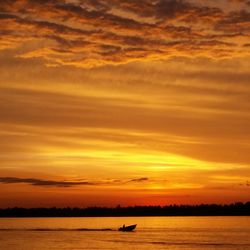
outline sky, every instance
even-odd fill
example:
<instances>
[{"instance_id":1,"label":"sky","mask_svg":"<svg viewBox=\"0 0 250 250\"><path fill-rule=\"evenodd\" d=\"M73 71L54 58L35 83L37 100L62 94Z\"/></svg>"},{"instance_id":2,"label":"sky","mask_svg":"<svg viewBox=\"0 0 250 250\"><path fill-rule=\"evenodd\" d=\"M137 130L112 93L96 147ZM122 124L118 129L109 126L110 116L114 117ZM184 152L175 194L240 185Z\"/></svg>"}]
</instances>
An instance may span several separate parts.
<instances>
[{"instance_id":1,"label":"sky","mask_svg":"<svg viewBox=\"0 0 250 250\"><path fill-rule=\"evenodd\" d=\"M1 0L0 9L0 207L103 206L157 205L244 202L250 200L250 5L250 1L244 0L81 0Z\"/></svg>"}]
</instances>

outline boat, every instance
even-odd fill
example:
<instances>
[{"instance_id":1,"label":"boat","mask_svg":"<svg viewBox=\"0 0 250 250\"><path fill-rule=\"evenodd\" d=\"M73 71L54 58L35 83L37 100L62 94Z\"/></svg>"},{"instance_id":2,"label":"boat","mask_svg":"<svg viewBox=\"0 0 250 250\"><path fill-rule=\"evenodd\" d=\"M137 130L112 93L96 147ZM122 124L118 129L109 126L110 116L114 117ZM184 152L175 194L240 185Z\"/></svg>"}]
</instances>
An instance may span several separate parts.
<instances>
[{"instance_id":1,"label":"boat","mask_svg":"<svg viewBox=\"0 0 250 250\"><path fill-rule=\"evenodd\" d=\"M137 224L132 225L126 226L124 225L117 230L122 231L127 232L132 231L136 228Z\"/></svg>"}]
</instances>

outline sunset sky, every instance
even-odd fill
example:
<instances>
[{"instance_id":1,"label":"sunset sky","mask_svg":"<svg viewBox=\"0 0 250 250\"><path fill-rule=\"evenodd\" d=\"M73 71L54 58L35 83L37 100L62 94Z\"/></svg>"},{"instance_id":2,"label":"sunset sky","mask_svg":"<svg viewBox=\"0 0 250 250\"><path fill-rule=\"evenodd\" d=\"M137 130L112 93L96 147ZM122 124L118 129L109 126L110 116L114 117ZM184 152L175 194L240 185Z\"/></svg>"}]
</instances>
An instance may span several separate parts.
<instances>
[{"instance_id":1,"label":"sunset sky","mask_svg":"<svg viewBox=\"0 0 250 250\"><path fill-rule=\"evenodd\" d=\"M43 0L0 0L0 207L80 206L152 205L244 202L250 200L250 0Z\"/></svg>"}]
</instances>

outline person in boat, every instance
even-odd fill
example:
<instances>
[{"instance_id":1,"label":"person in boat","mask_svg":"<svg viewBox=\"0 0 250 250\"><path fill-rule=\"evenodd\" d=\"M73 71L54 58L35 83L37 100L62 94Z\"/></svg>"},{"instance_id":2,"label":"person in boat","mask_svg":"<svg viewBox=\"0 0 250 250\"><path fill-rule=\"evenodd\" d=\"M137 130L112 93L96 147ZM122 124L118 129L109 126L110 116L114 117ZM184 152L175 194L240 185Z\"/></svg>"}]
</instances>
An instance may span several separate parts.
<instances>
[{"instance_id":1,"label":"person in boat","mask_svg":"<svg viewBox=\"0 0 250 250\"><path fill-rule=\"evenodd\" d=\"M125 224L123 224L123 230L125 228Z\"/></svg>"}]
</instances>

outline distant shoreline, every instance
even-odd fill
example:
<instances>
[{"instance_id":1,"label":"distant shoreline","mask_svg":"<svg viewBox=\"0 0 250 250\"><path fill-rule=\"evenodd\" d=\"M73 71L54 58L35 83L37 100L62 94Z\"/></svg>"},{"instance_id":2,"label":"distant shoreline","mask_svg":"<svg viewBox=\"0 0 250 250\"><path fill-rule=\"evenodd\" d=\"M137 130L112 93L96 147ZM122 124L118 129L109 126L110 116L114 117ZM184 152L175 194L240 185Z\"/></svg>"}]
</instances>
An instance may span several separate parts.
<instances>
[{"instance_id":1,"label":"distant shoreline","mask_svg":"<svg viewBox=\"0 0 250 250\"><path fill-rule=\"evenodd\" d=\"M113 215L108 216L104 216L100 215L101 216L95 215L97 216L7 216L0 216L0 220L1 219L7 218L5 219L12 218L117 218L136 217L246 217L250 216L250 215L147 215L140 216L136 215L130 215L132 216L127 215L121 216L123 215L117 216L111 216ZM1 232L1 228L0 230Z\"/></svg>"},{"instance_id":2,"label":"distant shoreline","mask_svg":"<svg viewBox=\"0 0 250 250\"><path fill-rule=\"evenodd\" d=\"M124 207L118 206L114 208L102 207L74 208L69 207L61 208L51 207L53 208L22 208L18 207L10 208L0 209L0 218L23 218L28 217L32 218L37 217L149 217L164 216L168 217L175 216L181 216L185 217L196 216L196 217L201 216L250 216L250 202L242 203L238 202L233 204L225 205L212 204L190 205L179 205L157 206L142 206Z\"/></svg>"}]
</instances>

